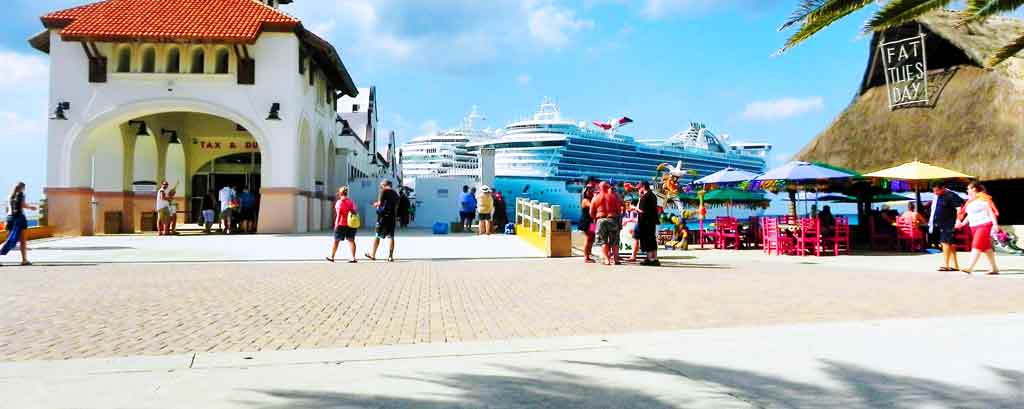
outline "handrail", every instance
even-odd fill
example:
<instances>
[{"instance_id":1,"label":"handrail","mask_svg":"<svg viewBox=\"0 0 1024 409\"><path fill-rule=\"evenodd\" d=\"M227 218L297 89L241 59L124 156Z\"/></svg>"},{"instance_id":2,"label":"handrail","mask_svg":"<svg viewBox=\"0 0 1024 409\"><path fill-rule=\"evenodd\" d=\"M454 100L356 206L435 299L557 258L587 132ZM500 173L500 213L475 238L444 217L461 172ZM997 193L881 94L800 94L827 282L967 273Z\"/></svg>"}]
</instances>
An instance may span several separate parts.
<instances>
[{"instance_id":1,"label":"handrail","mask_svg":"<svg viewBox=\"0 0 1024 409\"><path fill-rule=\"evenodd\" d=\"M548 221L557 220L561 219L561 207L558 205L552 205L535 200L530 200L526 198L517 198L516 203L516 224L521 228L525 228L534 233L539 233L541 237L548 237L549 233L548 228Z\"/></svg>"}]
</instances>

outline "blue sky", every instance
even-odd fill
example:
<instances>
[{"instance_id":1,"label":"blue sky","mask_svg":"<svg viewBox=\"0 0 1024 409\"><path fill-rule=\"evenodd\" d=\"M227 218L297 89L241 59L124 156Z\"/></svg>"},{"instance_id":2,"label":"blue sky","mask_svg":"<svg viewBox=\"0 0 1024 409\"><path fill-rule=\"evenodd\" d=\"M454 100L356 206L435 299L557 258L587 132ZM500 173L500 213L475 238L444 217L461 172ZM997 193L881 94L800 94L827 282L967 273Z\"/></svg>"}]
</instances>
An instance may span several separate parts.
<instances>
[{"instance_id":1,"label":"blue sky","mask_svg":"<svg viewBox=\"0 0 1024 409\"><path fill-rule=\"evenodd\" d=\"M775 143L775 162L787 159L822 130L852 100L866 61L868 39L858 35L866 14L855 15L782 56L771 56L788 36L775 30L791 11L797 0L535 0L482 2L474 0L299 0L283 9L303 19L306 26L333 41L358 85L378 87L382 128L397 130L401 141L434 129L454 127L474 104L489 118L484 126L497 127L532 113L545 95L557 99L566 117L589 121L627 115L637 121L624 131L642 139L660 139L686 128L690 120L705 122L715 133L729 133L733 140ZM37 199L43 179L47 105L46 56L28 47L25 39L42 29L37 17L45 12L85 3L81 0L15 0L8 10L14 11L0 31L0 148L8 164L0 173L0 187L5 190L16 180L26 180Z\"/></svg>"}]
</instances>

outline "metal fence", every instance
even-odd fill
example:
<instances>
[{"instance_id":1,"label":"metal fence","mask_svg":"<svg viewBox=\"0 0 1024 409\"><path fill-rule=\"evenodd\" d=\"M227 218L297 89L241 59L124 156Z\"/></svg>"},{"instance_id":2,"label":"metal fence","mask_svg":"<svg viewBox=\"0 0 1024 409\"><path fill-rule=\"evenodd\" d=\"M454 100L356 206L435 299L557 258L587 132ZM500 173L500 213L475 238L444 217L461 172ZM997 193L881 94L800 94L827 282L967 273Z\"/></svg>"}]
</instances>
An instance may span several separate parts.
<instances>
[{"instance_id":1,"label":"metal fence","mask_svg":"<svg viewBox=\"0 0 1024 409\"><path fill-rule=\"evenodd\" d=\"M561 219L561 208L557 205L552 205L535 200L531 200L524 198L517 198L516 203L516 223L519 228L524 228L535 233L539 233L541 237L546 237L551 233L547 231L547 222L553 220L557 220Z\"/></svg>"}]
</instances>

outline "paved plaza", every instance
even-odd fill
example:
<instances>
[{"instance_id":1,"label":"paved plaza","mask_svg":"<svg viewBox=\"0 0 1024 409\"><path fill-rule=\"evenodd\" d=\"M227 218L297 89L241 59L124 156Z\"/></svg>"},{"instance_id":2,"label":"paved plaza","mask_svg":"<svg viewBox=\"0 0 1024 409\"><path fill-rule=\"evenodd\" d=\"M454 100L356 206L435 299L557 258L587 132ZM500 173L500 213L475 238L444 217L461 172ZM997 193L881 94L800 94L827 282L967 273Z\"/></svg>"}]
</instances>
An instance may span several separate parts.
<instances>
[{"instance_id":1,"label":"paved plaza","mask_svg":"<svg viewBox=\"0 0 1024 409\"><path fill-rule=\"evenodd\" d=\"M139 250L165 244L168 254L195 256L210 249L189 250L189 238L132 237L64 239L35 244L35 259L74 260L77 264L0 267L0 361L32 361L127 356L152 356L213 352L246 352L501 340L722 327L1020 312L1024 309L1024 259L1003 257L1005 275L994 277L934 272L935 256L768 257L757 251L691 251L669 255L663 268L585 266L580 259L490 259L437 261L411 260L389 263L330 264L325 262L185 262L127 263L118 248L104 248L113 239ZM228 245L259 244L247 257L273 259L264 252L308 246L306 259L324 251L324 237L252 237ZM513 238L454 237L423 239L419 252L456 255L460 248L499 247L519 243ZM78 258L87 251L95 259L118 259L118 263L102 264ZM139 259L155 254L137 250ZM506 254L500 248L489 254Z\"/></svg>"}]
</instances>

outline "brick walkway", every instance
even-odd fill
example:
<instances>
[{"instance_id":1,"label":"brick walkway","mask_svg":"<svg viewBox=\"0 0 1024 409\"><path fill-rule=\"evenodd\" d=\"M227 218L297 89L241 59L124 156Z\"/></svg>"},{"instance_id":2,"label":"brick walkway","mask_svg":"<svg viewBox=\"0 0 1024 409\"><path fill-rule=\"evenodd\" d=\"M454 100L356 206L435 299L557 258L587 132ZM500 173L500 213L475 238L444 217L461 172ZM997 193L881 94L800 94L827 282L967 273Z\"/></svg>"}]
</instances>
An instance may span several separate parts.
<instances>
[{"instance_id":1,"label":"brick walkway","mask_svg":"<svg viewBox=\"0 0 1024 409\"><path fill-rule=\"evenodd\" d=\"M578 260L471 261L338 264L298 263L162 264L0 268L0 361L68 359L115 356L158 355L200 352L280 350L482 340L823 321L898 318L1024 311L1024 276L978 277L922 271L900 272L873 269L869 262L860 267L801 264L800 260L767 263L759 252L731 253L702 252L700 260L676 259L673 268L624 267L612 269L583 264Z\"/></svg>"}]
</instances>

